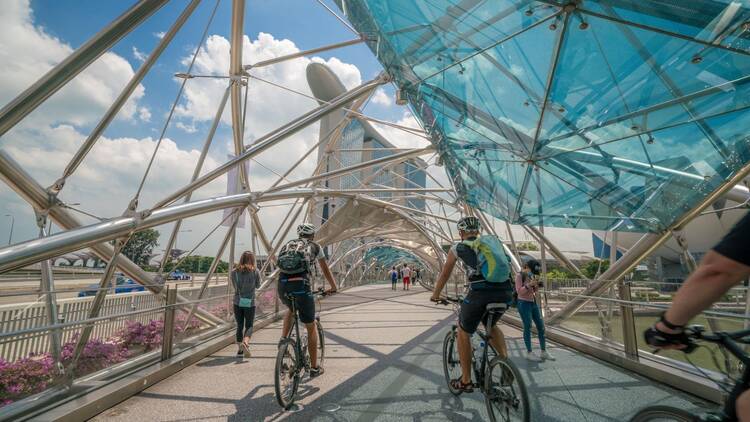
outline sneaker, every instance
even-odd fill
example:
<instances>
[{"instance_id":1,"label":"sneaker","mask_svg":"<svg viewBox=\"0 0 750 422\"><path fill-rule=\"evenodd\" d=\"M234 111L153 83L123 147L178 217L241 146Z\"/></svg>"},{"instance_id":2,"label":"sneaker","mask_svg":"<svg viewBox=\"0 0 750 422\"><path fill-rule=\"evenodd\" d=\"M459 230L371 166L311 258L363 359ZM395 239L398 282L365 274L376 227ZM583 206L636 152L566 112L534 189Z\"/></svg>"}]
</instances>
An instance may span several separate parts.
<instances>
[{"instance_id":1,"label":"sneaker","mask_svg":"<svg viewBox=\"0 0 750 422\"><path fill-rule=\"evenodd\" d=\"M543 360L549 360L554 361L556 360L554 356L549 353L546 350L541 352L541 355L540 355Z\"/></svg>"},{"instance_id":2,"label":"sneaker","mask_svg":"<svg viewBox=\"0 0 750 422\"><path fill-rule=\"evenodd\" d=\"M319 376L323 374L324 373L324 369L323 367L320 367L316 368L311 368L310 371L310 378L314 378Z\"/></svg>"},{"instance_id":3,"label":"sneaker","mask_svg":"<svg viewBox=\"0 0 750 422\"><path fill-rule=\"evenodd\" d=\"M533 352L527 352L526 354L526 358L528 361L537 362L541 362L542 359L535 353Z\"/></svg>"}]
</instances>

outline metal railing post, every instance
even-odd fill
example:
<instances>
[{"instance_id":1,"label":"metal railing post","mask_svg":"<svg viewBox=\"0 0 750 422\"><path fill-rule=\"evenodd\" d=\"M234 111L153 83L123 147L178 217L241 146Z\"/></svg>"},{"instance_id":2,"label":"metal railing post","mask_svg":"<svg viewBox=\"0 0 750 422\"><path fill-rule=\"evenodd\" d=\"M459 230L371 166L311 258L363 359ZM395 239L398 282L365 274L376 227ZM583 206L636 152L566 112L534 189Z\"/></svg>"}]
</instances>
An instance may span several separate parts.
<instances>
[{"instance_id":1,"label":"metal railing post","mask_svg":"<svg viewBox=\"0 0 750 422\"><path fill-rule=\"evenodd\" d=\"M631 359L638 359L637 335L635 325L633 307L631 304L622 304L621 309L623 336L623 342L626 356ZM619 294L620 300L627 301L632 301L629 281L628 282L621 280L618 284Z\"/></svg>"},{"instance_id":2,"label":"metal railing post","mask_svg":"<svg viewBox=\"0 0 750 422\"><path fill-rule=\"evenodd\" d=\"M166 294L166 303L164 315L164 323L163 328L161 358L162 361L166 360L172 357L173 352L174 336L175 307L177 300L177 287L172 287L167 289Z\"/></svg>"}]
</instances>

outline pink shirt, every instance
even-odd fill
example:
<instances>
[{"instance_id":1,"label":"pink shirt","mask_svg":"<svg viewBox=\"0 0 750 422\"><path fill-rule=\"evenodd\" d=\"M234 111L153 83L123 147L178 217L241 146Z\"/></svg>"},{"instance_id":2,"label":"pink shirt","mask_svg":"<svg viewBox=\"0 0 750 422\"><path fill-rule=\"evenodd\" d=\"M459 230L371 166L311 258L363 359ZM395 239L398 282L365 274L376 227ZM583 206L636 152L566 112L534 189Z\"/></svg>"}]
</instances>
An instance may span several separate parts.
<instances>
[{"instance_id":1,"label":"pink shirt","mask_svg":"<svg viewBox=\"0 0 750 422\"><path fill-rule=\"evenodd\" d=\"M525 285L523 282L523 277L521 273L517 273L515 280L515 285L519 300L527 301L531 302L535 301L534 296L538 289L535 287L528 286L528 282L531 281L527 276L527 282Z\"/></svg>"}]
</instances>

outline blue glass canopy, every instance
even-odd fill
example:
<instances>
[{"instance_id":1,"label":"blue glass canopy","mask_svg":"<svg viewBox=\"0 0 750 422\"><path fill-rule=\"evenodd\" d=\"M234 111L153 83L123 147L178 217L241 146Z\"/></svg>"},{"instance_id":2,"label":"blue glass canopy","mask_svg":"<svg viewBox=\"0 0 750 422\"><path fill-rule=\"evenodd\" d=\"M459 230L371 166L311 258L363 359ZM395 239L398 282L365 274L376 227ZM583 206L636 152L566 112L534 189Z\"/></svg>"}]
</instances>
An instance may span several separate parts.
<instances>
[{"instance_id":1,"label":"blue glass canopy","mask_svg":"<svg viewBox=\"0 0 750 422\"><path fill-rule=\"evenodd\" d=\"M413 110L428 131L457 190L469 204L512 223L607 230L650 232L663 231L750 161L750 1L708 0L581 0L577 1L477 0L338 0L339 6L358 31L370 37L369 46L408 99Z\"/></svg>"},{"instance_id":2,"label":"blue glass canopy","mask_svg":"<svg viewBox=\"0 0 750 422\"><path fill-rule=\"evenodd\" d=\"M370 262L374 260L384 267L390 267L406 263L410 264L422 262L417 256L403 249L391 247L392 246L377 246L367 250L364 259L365 262Z\"/></svg>"}]
</instances>

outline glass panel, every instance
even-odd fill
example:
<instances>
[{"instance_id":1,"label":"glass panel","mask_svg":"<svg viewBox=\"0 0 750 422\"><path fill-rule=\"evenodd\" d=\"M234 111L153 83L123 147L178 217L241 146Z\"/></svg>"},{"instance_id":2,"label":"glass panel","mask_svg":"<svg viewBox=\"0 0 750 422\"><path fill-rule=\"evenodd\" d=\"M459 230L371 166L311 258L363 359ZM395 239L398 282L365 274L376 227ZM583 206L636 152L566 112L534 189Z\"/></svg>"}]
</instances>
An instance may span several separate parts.
<instances>
[{"instance_id":1,"label":"glass panel","mask_svg":"<svg viewBox=\"0 0 750 422\"><path fill-rule=\"evenodd\" d=\"M408 2L382 1L343 1L342 8L357 29L378 36L369 45L411 103L412 108L429 132L458 190L468 203L513 223L612 230L657 232L667 228L750 161L750 146L742 140L750 122L744 114L749 104L750 54L741 47L746 42L750 7L736 1L657 7L657 3L614 0L585 3L583 11L565 11L555 5L521 2L516 5L448 0ZM610 18L617 15L640 25L625 25ZM732 48L709 47L701 41L719 42ZM559 54L549 88L550 67L558 50Z\"/></svg>"},{"instance_id":2,"label":"glass panel","mask_svg":"<svg viewBox=\"0 0 750 422\"><path fill-rule=\"evenodd\" d=\"M750 46L747 27L743 26L750 18L750 10L740 2L728 0L722 0L710 2L691 2L689 7L678 2L672 3L653 1L627 1L606 0L594 2L587 2L585 6L586 10L634 23L651 27L656 31L661 30L675 33L707 42L715 43L750 52Z\"/></svg>"}]
</instances>

